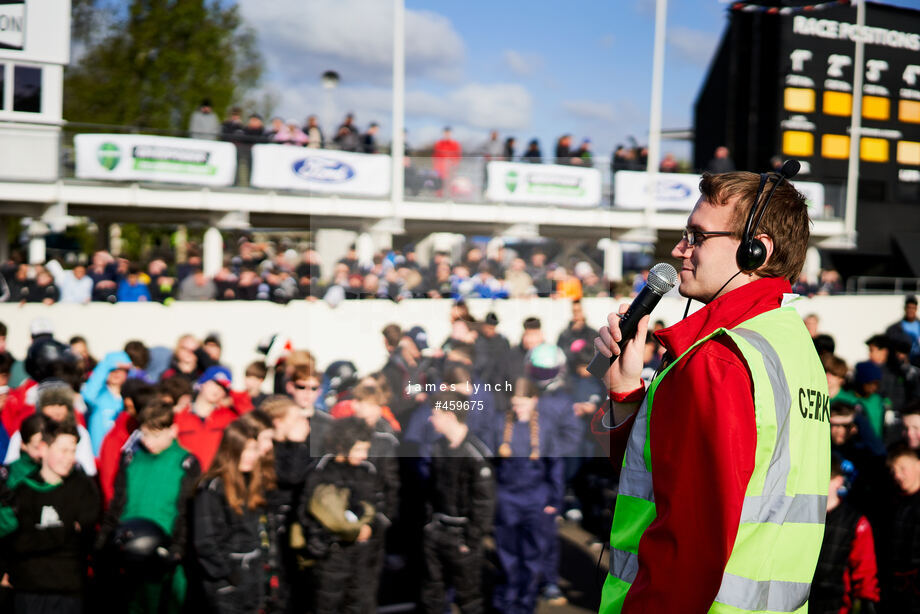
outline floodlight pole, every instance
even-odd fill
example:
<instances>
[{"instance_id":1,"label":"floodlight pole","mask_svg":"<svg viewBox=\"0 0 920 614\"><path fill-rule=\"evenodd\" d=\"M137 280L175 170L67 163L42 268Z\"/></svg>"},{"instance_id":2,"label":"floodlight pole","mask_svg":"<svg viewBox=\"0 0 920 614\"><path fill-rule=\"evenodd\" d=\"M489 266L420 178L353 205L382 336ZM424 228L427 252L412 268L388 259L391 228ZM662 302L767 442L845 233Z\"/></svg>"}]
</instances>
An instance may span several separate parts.
<instances>
[{"instance_id":1,"label":"floodlight pole","mask_svg":"<svg viewBox=\"0 0 920 614\"><path fill-rule=\"evenodd\" d=\"M404 99L405 77L405 9L404 0L393 0L394 12L393 41L393 69L392 104L391 173L391 199L394 215L402 203L404 196L404 150L405 146L404 131L404 118L405 104Z\"/></svg>"},{"instance_id":2,"label":"floodlight pole","mask_svg":"<svg viewBox=\"0 0 920 614\"><path fill-rule=\"evenodd\" d=\"M657 189L658 163L660 158L661 144L661 125L666 31L667 9L667 0L657 0L654 39L653 66L648 151L647 168L645 220L646 226L651 234L655 234L653 222Z\"/></svg>"},{"instance_id":3,"label":"floodlight pole","mask_svg":"<svg viewBox=\"0 0 920 614\"><path fill-rule=\"evenodd\" d=\"M850 131L850 144L847 179L844 225L845 229L845 240L850 246L855 248L857 239L856 224L859 171L861 130L861 116L865 62L864 57L864 42L860 34L865 24L865 15L866 5L864 0L857 0L856 4L857 12L857 34L855 42L853 92Z\"/></svg>"},{"instance_id":4,"label":"floodlight pole","mask_svg":"<svg viewBox=\"0 0 920 614\"><path fill-rule=\"evenodd\" d=\"M336 126L334 116L334 103L333 99L334 91L340 81L339 74L333 70L327 70L321 76L321 81L324 91L324 116L320 122L320 125L325 124L327 128L326 141L326 146L330 146L332 141L335 137Z\"/></svg>"}]
</instances>

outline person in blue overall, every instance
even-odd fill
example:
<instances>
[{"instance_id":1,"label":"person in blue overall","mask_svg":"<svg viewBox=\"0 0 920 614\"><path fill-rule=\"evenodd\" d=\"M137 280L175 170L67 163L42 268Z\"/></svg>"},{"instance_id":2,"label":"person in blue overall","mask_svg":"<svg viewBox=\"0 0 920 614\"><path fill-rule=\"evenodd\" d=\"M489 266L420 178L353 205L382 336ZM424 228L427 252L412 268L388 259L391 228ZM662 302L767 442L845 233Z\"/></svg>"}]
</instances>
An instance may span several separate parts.
<instances>
[{"instance_id":1,"label":"person in blue overall","mask_svg":"<svg viewBox=\"0 0 920 614\"><path fill-rule=\"evenodd\" d=\"M582 463L581 447L584 442L590 439L588 427L576 416L566 356L562 349L552 343L543 343L530 350L525 357L525 376L536 384L539 394L538 411L547 419L551 418L554 425L553 438L553 454L563 464L564 483L568 484ZM567 601L558 585L558 577L561 555L557 519L567 508L575 506L574 497L564 494L562 506L556 508L555 514L543 514L541 534L544 540L544 552L541 558L541 576L539 584L542 599L551 605L564 605Z\"/></svg>"},{"instance_id":2,"label":"person in blue overall","mask_svg":"<svg viewBox=\"0 0 920 614\"><path fill-rule=\"evenodd\" d=\"M500 435L496 465L497 496L494 535L498 559L504 576L502 583L496 587L493 599L497 610L507 614L527 614L535 611L547 541L546 534L546 517L555 518L561 508L564 492L564 460L558 450L558 419L550 411L544 412L539 409L539 391L534 381L520 377L515 383L511 409L496 426Z\"/></svg>"}]
</instances>

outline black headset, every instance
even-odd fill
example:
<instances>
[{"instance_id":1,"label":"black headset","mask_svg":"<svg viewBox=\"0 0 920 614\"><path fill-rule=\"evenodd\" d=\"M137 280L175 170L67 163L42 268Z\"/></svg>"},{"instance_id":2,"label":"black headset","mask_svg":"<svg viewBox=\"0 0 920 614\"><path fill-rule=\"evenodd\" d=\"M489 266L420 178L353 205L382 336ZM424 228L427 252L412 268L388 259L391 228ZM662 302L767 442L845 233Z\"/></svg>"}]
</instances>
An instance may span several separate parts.
<instances>
[{"instance_id":1,"label":"black headset","mask_svg":"<svg viewBox=\"0 0 920 614\"><path fill-rule=\"evenodd\" d=\"M756 238L756 231L771 200L777 188L786 180L793 178L800 171L800 163L793 158L784 162L779 173L773 172L761 174L759 186L747 218L743 235L736 252L736 261L740 270L744 272L753 272L764 264L767 256L766 247L762 241ZM774 183L758 213L758 204L767 182L770 178L774 178Z\"/></svg>"}]
</instances>

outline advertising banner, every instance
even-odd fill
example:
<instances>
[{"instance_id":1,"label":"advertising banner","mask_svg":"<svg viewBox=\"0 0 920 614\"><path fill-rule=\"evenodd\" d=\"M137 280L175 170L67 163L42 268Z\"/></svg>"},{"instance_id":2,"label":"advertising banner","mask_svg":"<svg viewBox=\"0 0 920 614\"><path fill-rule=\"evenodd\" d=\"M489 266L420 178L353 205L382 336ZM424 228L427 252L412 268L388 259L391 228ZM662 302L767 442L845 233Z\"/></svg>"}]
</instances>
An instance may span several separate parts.
<instances>
[{"instance_id":1,"label":"advertising banner","mask_svg":"<svg viewBox=\"0 0 920 614\"><path fill-rule=\"evenodd\" d=\"M390 156L381 154L363 154L331 150L311 149L287 145L266 144L253 146L252 173L250 183L253 187L276 189L302 190L310 192L375 197L387 196L390 192Z\"/></svg>"},{"instance_id":2,"label":"advertising banner","mask_svg":"<svg viewBox=\"0 0 920 614\"><path fill-rule=\"evenodd\" d=\"M700 176L695 174L662 173L658 175L657 187L654 199L655 208L661 210L675 210L690 211L699 198L699 191L698 187ZM617 171L614 177L614 206L619 208L636 209L645 209L647 200L647 173L643 171Z\"/></svg>"},{"instance_id":3,"label":"advertising banner","mask_svg":"<svg viewBox=\"0 0 920 614\"><path fill-rule=\"evenodd\" d=\"M596 169L557 165L504 162L487 162L488 184L486 194L487 199L494 202L525 203L539 203L585 207L595 207L601 204L602 184L601 172Z\"/></svg>"},{"instance_id":4,"label":"advertising banner","mask_svg":"<svg viewBox=\"0 0 920 614\"><path fill-rule=\"evenodd\" d=\"M654 209L665 211L669 210L690 211L700 197L699 188L700 174L659 173L657 177L657 183L654 200ZM647 194L646 188L648 181L646 171L618 171L614 178L614 206L618 208L635 209L645 209ZM823 184L814 182L792 181L796 188L805 195L808 203L810 217L822 217L824 213L825 196Z\"/></svg>"},{"instance_id":5,"label":"advertising banner","mask_svg":"<svg viewBox=\"0 0 920 614\"><path fill-rule=\"evenodd\" d=\"M230 143L216 141L142 135L118 134L81 134L74 137L76 156L76 176L80 178L101 179L123 181L143 181L177 183L213 186L231 186L234 182L236 171L236 148Z\"/></svg>"}]
</instances>

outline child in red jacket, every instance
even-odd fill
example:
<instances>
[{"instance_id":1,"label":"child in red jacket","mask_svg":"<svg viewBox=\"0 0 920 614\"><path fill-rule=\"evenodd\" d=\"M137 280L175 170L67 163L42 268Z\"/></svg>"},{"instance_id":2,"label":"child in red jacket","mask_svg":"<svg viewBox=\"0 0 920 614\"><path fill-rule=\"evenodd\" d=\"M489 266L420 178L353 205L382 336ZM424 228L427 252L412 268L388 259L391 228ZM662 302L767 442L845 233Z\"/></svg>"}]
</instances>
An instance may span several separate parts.
<instances>
[{"instance_id":1,"label":"child in red jacket","mask_svg":"<svg viewBox=\"0 0 920 614\"><path fill-rule=\"evenodd\" d=\"M867 602L878 603L880 595L872 530L866 517L841 500L840 494L845 491L844 485L853 469L852 464L835 455L832 459L831 474L827 503L827 513L824 538L809 598L809 612L816 614L848 614L857 599Z\"/></svg>"}]
</instances>

